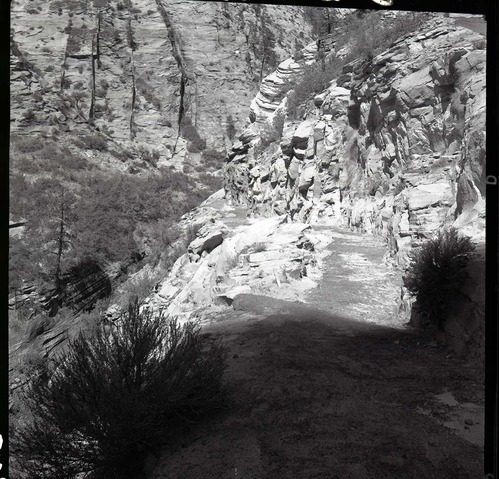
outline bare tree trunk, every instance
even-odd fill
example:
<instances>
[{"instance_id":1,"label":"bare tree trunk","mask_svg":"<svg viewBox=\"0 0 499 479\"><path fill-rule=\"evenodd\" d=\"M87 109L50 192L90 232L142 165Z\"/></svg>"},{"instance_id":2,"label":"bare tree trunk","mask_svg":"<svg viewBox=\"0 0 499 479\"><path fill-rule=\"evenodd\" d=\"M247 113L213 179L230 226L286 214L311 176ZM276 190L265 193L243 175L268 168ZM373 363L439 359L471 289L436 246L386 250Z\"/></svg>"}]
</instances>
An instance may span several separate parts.
<instances>
[{"instance_id":1,"label":"bare tree trunk","mask_svg":"<svg viewBox=\"0 0 499 479\"><path fill-rule=\"evenodd\" d=\"M59 233L57 239L58 246L56 255L57 255L56 263L55 280L55 291L50 310L50 315L52 316L56 314L59 307L59 303L60 295L62 291L61 270L62 258L64 247L65 221L65 209L64 198L61 198L60 212L59 225Z\"/></svg>"}]
</instances>

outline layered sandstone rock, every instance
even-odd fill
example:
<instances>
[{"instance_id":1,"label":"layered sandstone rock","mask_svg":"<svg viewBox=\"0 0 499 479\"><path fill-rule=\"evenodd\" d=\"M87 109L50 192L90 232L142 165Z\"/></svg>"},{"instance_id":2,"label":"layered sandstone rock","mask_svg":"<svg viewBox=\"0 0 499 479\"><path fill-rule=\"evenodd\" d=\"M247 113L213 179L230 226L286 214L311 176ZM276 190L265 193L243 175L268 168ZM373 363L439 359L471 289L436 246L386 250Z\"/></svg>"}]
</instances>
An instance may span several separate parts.
<instances>
[{"instance_id":1,"label":"layered sandstone rock","mask_svg":"<svg viewBox=\"0 0 499 479\"><path fill-rule=\"evenodd\" d=\"M289 31L301 32L303 44L311 40L311 28L303 18L303 8L173 0L102 0L90 2L40 2L36 0L15 0L11 7L11 61L12 133L22 135L55 136L72 146L75 137L100 132L120 158L148 158L151 151L159 154L158 163L181 166L197 149L187 152L188 141L196 140L193 128L208 147L222 152L231 145L231 129L240 127L247 116L251 97L257 92L261 78L273 70L278 62L291 55L296 48L296 38ZM121 167L121 162L105 152L89 147L89 156L100 162L109 161L115 167ZM187 120L190 125L179 131L179 122Z\"/></svg>"},{"instance_id":2,"label":"layered sandstone rock","mask_svg":"<svg viewBox=\"0 0 499 479\"><path fill-rule=\"evenodd\" d=\"M215 194L203 206L185 216L181 228L199 222L204 223L197 236L188 247L188 252L179 258L166 278L158 285L157 290L146 302L145 307L178 317L182 320L197 318L202 319L231 304L238 294L258 293L284 299L296 299L302 297L303 292L317 285L322 259L328 253L324 250L330 240L326 234L311 231L310 225L303 223L288 223L277 217L262 219L248 220L244 217L237 217L238 209L233 207L226 208L220 213L220 201ZM217 220L221 215L231 228L224 226ZM214 247L202 248L209 242Z\"/></svg>"},{"instance_id":3,"label":"layered sandstone rock","mask_svg":"<svg viewBox=\"0 0 499 479\"><path fill-rule=\"evenodd\" d=\"M415 33L406 36L369 61L355 61L345 66L341 75L323 92L311 97L305 115L299 119L290 119L288 108L289 95L281 95L290 86L276 80L291 63L285 63L267 80L252 104L251 125L245 130L229 155L225 171L226 197L234 203L246 204L254 216L282 216L295 221L327 225L342 224L356 230L383 236L388 246L387 256L402 266L406 265L409 251L442 227L453 226L474 239L479 245L483 244L485 223L485 39L481 34L454 25L452 19L435 17ZM478 255L470 266L470 280L459 294L446 319L445 340L460 354L483 354L484 334L483 256ZM401 305L409 317L411 299L403 295ZM281 119L280 135L275 140L276 130L276 117ZM298 71L294 81L300 82Z\"/></svg>"},{"instance_id":4,"label":"layered sandstone rock","mask_svg":"<svg viewBox=\"0 0 499 479\"><path fill-rule=\"evenodd\" d=\"M315 97L303 120L285 120L280 137L265 150L269 130L275 132L275 116L286 114L287 97L265 108L262 98L278 98L277 93L269 94L268 82L277 89L276 77L282 76L286 62L266 81L252 104L252 134L244 133L241 144L236 145L229 156L226 171L226 195L233 200L246 202L255 214L284 214L302 221L338 221L357 229L387 237L391 255L403 263L413 240L428 236L440 226L454 224L479 240L484 233L485 139L485 61L484 38L477 33L455 26L447 19L433 19L420 31L397 42L370 62L348 64L339 79L326 91Z\"/></svg>"}]
</instances>

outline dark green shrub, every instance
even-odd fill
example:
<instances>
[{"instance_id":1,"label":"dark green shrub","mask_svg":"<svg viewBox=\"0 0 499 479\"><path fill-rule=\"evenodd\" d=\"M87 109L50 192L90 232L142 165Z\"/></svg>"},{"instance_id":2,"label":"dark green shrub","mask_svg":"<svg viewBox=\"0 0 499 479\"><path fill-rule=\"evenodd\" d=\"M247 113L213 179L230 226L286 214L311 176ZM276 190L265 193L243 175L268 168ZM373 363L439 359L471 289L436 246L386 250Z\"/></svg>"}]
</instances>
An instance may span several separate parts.
<instances>
[{"instance_id":1,"label":"dark green shrub","mask_svg":"<svg viewBox=\"0 0 499 479\"><path fill-rule=\"evenodd\" d=\"M79 139L75 141L75 144L81 148L90 149L94 149L100 151L106 151L108 148L107 142L105 138L96 133L95 134L91 134L80 137Z\"/></svg>"},{"instance_id":2,"label":"dark green shrub","mask_svg":"<svg viewBox=\"0 0 499 479\"><path fill-rule=\"evenodd\" d=\"M430 323L441 328L443 324L443 316L452 293L458 290L467 277L465 266L475 248L473 243L469 237L460 237L455 227L439 231L436 238L428 241L410 254L410 261L404 283L410 294L416 297L418 307L420 312L424 313Z\"/></svg>"},{"instance_id":3,"label":"dark green shrub","mask_svg":"<svg viewBox=\"0 0 499 479\"><path fill-rule=\"evenodd\" d=\"M206 148L206 141L200 137L195 125L193 125L191 119L187 116L183 116L181 123L181 134L183 138L187 140L187 150L191 153L198 153L202 151Z\"/></svg>"},{"instance_id":4,"label":"dark green shrub","mask_svg":"<svg viewBox=\"0 0 499 479\"><path fill-rule=\"evenodd\" d=\"M81 472L92 478L143 477L141 463L146 453L157 450L159 443L173 434L177 425L197 419L208 412L221 408L224 402L223 373L225 369L226 351L219 343L207 347L199 333L199 329L191 324L180 327L177 322L139 309L136 301L114 324L101 324L88 335L81 334L69 343L65 351L56 358L56 367L49 380L43 376L33 379L26 393L25 401L33 417L26 425L18 427L12 434L11 451L22 470L21 477L71 479Z\"/></svg>"},{"instance_id":5,"label":"dark green shrub","mask_svg":"<svg viewBox=\"0 0 499 479\"><path fill-rule=\"evenodd\" d=\"M203 151L202 154L202 162L210 169L219 169L222 165L226 156L226 154L222 151L215 150L210 148Z\"/></svg>"}]
</instances>

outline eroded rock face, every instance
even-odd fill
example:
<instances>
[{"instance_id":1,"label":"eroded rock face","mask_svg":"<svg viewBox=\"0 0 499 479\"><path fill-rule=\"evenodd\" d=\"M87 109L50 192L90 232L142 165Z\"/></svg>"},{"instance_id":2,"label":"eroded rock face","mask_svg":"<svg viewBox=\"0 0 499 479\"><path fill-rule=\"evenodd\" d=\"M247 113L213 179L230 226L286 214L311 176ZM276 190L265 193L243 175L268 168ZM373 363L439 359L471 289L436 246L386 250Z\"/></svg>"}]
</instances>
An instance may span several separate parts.
<instances>
[{"instance_id":1,"label":"eroded rock face","mask_svg":"<svg viewBox=\"0 0 499 479\"><path fill-rule=\"evenodd\" d=\"M11 61L12 133L23 135L55 135L72 145L71 137L100 131L108 141L129 150L138 147L159 152L159 164L181 165L189 155L186 149L193 139L192 126L209 147L223 152L231 144L231 129L241 127L248 114L250 99L257 91L261 78L270 72L296 49L295 38L289 31L300 31L304 44L311 40L311 28L303 18L302 7L236 4L177 0L102 0L91 2L41 2L37 0L15 0L11 6ZM120 164L115 158L97 150L92 153L100 161L106 160ZM188 118L192 125L178 131L181 118ZM136 148L133 155L146 158L148 153Z\"/></svg>"},{"instance_id":2,"label":"eroded rock face","mask_svg":"<svg viewBox=\"0 0 499 479\"><path fill-rule=\"evenodd\" d=\"M219 309L223 311L238 295L247 293L262 294L284 299L300 299L303 292L316 286L322 259L328 253L324 250L330 240L327 235L311 231L310 225L303 223L285 223L278 217L250 220L245 217L234 220L229 229L216 220L220 212L218 208L220 200L215 196L207 200L206 206L192 212L185 220L186 224L200 221L204 222L199 234L188 247L188 252L179 258L168 275L159 285L156 293L149 298L145 306L185 320L196 318L201 319ZM215 247L206 249L199 255L199 248L208 241L220 237L224 238ZM223 212L224 221L229 222L238 208L230 207ZM210 215L209 203L214 204Z\"/></svg>"},{"instance_id":3,"label":"eroded rock face","mask_svg":"<svg viewBox=\"0 0 499 479\"><path fill-rule=\"evenodd\" d=\"M286 117L286 96L278 104L268 99L280 98L275 92L282 83L277 80L288 63L281 64L279 70L264 81L260 92L252 103L251 134L246 131L227 159L225 189L230 200L246 203L255 215L285 215L298 221L343 223L354 229L382 235L387 239L390 255L403 264L414 241L429 236L441 226L452 224L478 240L483 240L484 223L485 121L485 62L484 37L467 29L454 26L449 19L435 18L418 32L396 43L369 62L347 65L339 79L326 91L316 96L304 119L292 121ZM281 136L266 149L268 132L275 130L275 119L279 114L283 123ZM270 84L276 90L270 94Z\"/></svg>"},{"instance_id":4,"label":"eroded rock face","mask_svg":"<svg viewBox=\"0 0 499 479\"><path fill-rule=\"evenodd\" d=\"M254 216L283 216L294 221L331 225L342 224L354 230L368 232L385 238L388 250L386 257L403 267L407 265L410 250L443 226L454 226L480 244L484 241L485 213L485 38L479 34L453 24L451 19L435 17L418 31L397 42L368 62L356 61L345 66L341 75L325 92L315 95L302 119L290 121L287 111L288 96L275 94L284 82L277 81L287 63L268 79L252 104L251 134L245 131L237 148L229 154L225 174L226 197L233 202L246 204ZM470 279L464 289L458 293L445 321L444 339L457 354L483 358L484 336L484 306L482 258L470 265ZM402 289L401 308L409 319L412 299ZM282 132L277 140L269 140L276 131L276 118L280 118Z\"/></svg>"}]
</instances>

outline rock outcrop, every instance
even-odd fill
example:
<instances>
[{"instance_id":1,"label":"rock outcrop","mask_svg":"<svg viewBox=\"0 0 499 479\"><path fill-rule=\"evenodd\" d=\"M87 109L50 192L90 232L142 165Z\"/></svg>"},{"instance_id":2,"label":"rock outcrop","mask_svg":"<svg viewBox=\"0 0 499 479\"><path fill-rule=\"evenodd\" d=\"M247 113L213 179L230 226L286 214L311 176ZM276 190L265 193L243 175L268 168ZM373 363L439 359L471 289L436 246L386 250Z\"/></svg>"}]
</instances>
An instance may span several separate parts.
<instances>
[{"instance_id":1,"label":"rock outcrop","mask_svg":"<svg viewBox=\"0 0 499 479\"><path fill-rule=\"evenodd\" d=\"M431 19L417 32L407 35L370 60L352 62L344 66L341 74L328 88L311 99L303 117L295 119L289 113L289 85L283 79L293 68L293 62L289 60L263 82L260 92L252 103L249 126L241 135L228 156L225 168L225 191L229 201L246 205L253 216L281 216L293 221L318 224L341 224L358 231L368 232L384 238L387 245L387 258L402 267L406 266L410 250L443 226L454 226L480 245L484 242L485 214L485 39L482 34L454 25L452 19L437 16ZM455 350L465 354L475 346L483 349L483 288L473 289L470 282L449 315L446 337ZM404 295L401 304L410 311L410 300ZM477 258L473 271L478 270L484 256ZM300 71L295 71L294 82L300 82ZM313 44L308 51L313 54Z\"/></svg>"},{"instance_id":2,"label":"rock outcrop","mask_svg":"<svg viewBox=\"0 0 499 479\"><path fill-rule=\"evenodd\" d=\"M158 286L155 293L145 302L145 307L177 317L183 320L195 318L202 319L225 309L238 295L247 293L264 294L283 299L296 299L301 297L303 292L316 286L320 273L320 267L329 239L326 235L311 231L310 225L296 222L288 223L277 217L253 220L241 215L241 208L229 207L220 212L220 196L221 191L210 198L199 208L184 216L181 226L186 228L190 224L204 223L197 235L188 247L188 252L179 258L168 275ZM220 216L229 226L220 223Z\"/></svg>"},{"instance_id":3,"label":"rock outcrop","mask_svg":"<svg viewBox=\"0 0 499 479\"><path fill-rule=\"evenodd\" d=\"M198 234L144 306L184 319L199 318L227 307L242 293L265 294L284 299L298 299L303 291L316 286L328 236L311 230L309 224L342 225L385 238L388 258L403 266L412 247L444 225L455 226L479 242L484 238L485 148L485 37L453 24L451 19L435 18L417 32L404 37L370 60L349 63L327 89L311 96L304 114L298 119L289 114L293 86L300 82L305 71L322 58L335 57L334 43L310 44L266 77L250 106L244 99L254 87L251 78L258 79L273 55L258 47L266 34L265 23L271 19L278 34L273 51L281 56L293 49L285 31L301 20L284 17L279 7L158 0L151 6L144 0L126 4L109 0L77 12L52 3L43 7L31 22L20 24L18 13L32 7L18 1L14 5L13 65L13 94L17 96L13 132L57 133L87 131L90 125L104 131L107 124L118 145L154 145L160 149L160 162L184 160L194 127L200 139L211 137L209 147L222 149L229 137L226 124L230 115L239 127L246 113L250 120L230 150L224 170L225 190L182 218L179 227L200 226ZM37 36L47 33L38 23L45 12L45 21L55 16L72 24L65 33L55 21L46 27L55 39L44 48L64 48L51 69L46 55L28 53ZM470 336L484 332L477 326L484 303L471 289L455 304L472 303L465 308L476 320L464 326ZM20 114L42 90L39 112L53 111L53 124ZM89 75L89 97L79 95L77 75ZM456 312L458 326L449 321L448 337L457 337L463 323ZM232 80L219 81L220 69L235 68ZM191 20L192 11L206 14L196 30ZM47 336L49 343L63 335L64 324ZM52 78L40 71L60 69ZM100 117L100 103L107 105Z\"/></svg>"},{"instance_id":4,"label":"rock outcrop","mask_svg":"<svg viewBox=\"0 0 499 479\"><path fill-rule=\"evenodd\" d=\"M91 2L40 2L36 0L15 0L11 6L11 80L12 114L11 129L13 134L53 136L73 147L75 137L99 133L115 152L113 156L87 142L86 149L99 162L106 160L120 168L120 159L148 159L152 154L159 165L166 164L179 167L202 146L191 143L206 142L207 147L223 152L230 147L233 128L240 128L248 113L249 103L262 78L297 48L295 37L289 31L300 31L303 44L312 40L311 27L304 18L302 7L290 7L170 0L102 0Z\"/></svg>"},{"instance_id":5,"label":"rock outcrop","mask_svg":"<svg viewBox=\"0 0 499 479\"><path fill-rule=\"evenodd\" d=\"M483 36L452 24L449 19L433 19L421 30L400 40L370 61L347 64L337 81L332 82L331 87L316 97L301 120L291 120L286 115L288 97L272 103L268 98L280 98L276 92L269 93L269 83L276 87L291 63L283 62L277 71L263 82L261 91L252 103L251 124L231 150L225 170L227 197L234 201L246 203L255 215L284 215L307 222L337 221L356 229L383 235L388 241L391 256L402 264L414 240L430 236L440 226L453 224L478 240L483 240L484 226L485 158L485 45ZM269 142L269 131L274 136L278 130L274 127L278 116L283 124L279 138Z\"/></svg>"}]
</instances>

